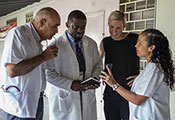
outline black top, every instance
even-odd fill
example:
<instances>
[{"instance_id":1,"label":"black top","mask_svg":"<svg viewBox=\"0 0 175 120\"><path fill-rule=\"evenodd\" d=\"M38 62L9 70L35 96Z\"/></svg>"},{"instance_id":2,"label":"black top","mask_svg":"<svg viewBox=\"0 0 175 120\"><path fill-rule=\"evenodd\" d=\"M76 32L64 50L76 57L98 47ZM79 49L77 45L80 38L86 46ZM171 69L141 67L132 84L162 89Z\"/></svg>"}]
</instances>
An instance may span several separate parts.
<instances>
[{"instance_id":1,"label":"black top","mask_svg":"<svg viewBox=\"0 0 175 120\"><path fill-rule=\"evenodd\" d=\"M105 52L105 64L113 63L112 69L112 73L115 79L118 83L124 87L129 90L130 89L128 85L127 84L128 80L125 79L130 76L139 74L139 59L136 53L135 45L137 41L138 36L137 34L129 33L124 39L119 41L113 40L110 36L103 39L103 44ZM116 96L116 92L112 91L112 90L107 84L104 94L105 96L103 97L107 96L117 98L118 98L119 95L121 97L117 92L117 94Z\"/></svg>"}]
</instances>

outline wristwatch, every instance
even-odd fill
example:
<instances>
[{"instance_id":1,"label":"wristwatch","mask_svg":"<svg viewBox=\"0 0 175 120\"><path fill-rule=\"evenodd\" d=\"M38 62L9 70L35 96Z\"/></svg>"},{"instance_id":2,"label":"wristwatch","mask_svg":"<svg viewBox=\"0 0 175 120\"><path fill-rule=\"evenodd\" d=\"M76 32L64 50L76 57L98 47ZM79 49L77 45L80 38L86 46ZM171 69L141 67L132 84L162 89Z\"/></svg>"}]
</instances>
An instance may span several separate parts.
<instances>
[{"instance_id":1,"label":"wristwatch","mask_svg":"<svg viewBox=\"0 0 175 120\"><path fill-rule=\"evenodd\" d=\"M119 84L117 82L116 84L114 84L112 89L113 89L114 92L119 86Z\"/></svg>"}]
</instances>

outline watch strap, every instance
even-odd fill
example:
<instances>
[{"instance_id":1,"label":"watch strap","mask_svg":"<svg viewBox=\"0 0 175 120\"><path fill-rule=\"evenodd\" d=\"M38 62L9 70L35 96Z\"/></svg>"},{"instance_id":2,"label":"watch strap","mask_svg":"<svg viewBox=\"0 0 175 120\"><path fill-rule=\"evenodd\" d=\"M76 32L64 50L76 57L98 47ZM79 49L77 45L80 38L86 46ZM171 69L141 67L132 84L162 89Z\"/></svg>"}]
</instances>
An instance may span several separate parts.
<instances>
[{"instance_id":1,"label":"watch strap","mask_svg":"<svg viewBox=\"0 0 175 120\"><path fill-rule=\"evenodd\" d=\"M114 84L112 89L113 89L114 92L119 86L119 84L117 82L116 84Z\"/></svg>"}]
</instances>

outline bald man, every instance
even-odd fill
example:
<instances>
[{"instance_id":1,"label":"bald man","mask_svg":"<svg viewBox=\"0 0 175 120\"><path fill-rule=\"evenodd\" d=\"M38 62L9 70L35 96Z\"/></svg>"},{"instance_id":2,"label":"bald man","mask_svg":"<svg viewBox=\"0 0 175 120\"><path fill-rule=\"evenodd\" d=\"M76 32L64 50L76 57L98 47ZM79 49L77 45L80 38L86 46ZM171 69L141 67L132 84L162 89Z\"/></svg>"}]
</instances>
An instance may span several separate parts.
<instances>
[{"instance_id":1,"label":"bald man","mask_svg":"<svg viewBox=\"0 0 175 120\"><path fill-rule=\"evenodd\" d=\"M45 84L46 80L42 79L43 74L42 70L44 65L44 62L53 58L57 56L58 48L54 45L49 47L44 51L42 51L41 41L47 40L52 38L58 31L58 27L60 24L60 17L58 13L53 8L47 7L39 10L36 15L33 21L24 25L13 28L15 29L10 30L8 34L5 39L3 52L2 57L0 70L1 70L0 74L1 78L0 85L0 108L5 112L6 116L6 120L42 120L43 114L43 99L42 95L45 88Z\"/></svg>"}]
</instances>

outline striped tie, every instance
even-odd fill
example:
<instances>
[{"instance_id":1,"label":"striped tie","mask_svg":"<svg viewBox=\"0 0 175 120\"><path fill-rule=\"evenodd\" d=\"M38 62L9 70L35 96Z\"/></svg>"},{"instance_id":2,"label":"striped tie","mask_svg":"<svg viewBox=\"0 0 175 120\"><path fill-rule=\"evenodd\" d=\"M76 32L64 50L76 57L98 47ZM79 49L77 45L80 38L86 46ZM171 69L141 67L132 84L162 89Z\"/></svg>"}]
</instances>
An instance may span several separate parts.
<instances>
[{"instance_id":1,"label":"striped tie","mask_svg":"<svg viewBox=\"0 0 175 120\"><path fill-rule=\"evenodd\" d=\"M85 60L80 47L79 46L78 40L75 40L76 54L77 59L79 64L79 71L81 72L85 72L85 68L86 70L85 65Z\"/></svg>"}]
</instances>

